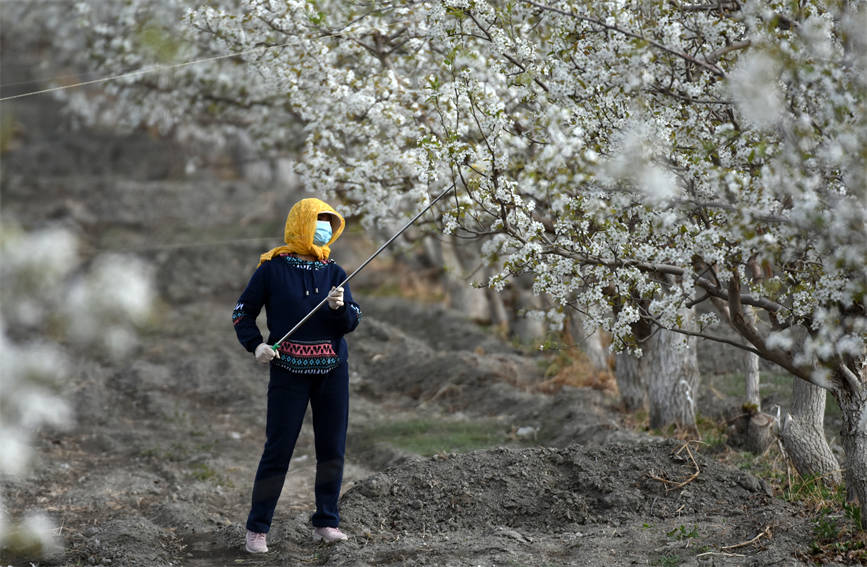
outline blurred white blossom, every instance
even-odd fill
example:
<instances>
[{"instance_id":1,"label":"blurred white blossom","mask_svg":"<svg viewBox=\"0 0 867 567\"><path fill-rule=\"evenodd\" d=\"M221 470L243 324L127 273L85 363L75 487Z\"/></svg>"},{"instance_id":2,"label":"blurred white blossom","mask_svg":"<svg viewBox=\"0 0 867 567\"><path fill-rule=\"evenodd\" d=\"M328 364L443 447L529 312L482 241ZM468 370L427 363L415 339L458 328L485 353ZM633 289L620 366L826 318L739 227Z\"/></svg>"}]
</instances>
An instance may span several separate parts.
<instances>
[{"instance_id":1,"label":"blurred white blossom","mask_svg":"<svg viewBox=\"0 0 867 567\"><path fill-rule=\"evenodd\" d=\"M151 272L139 259L114 256L98 257L88 269L82 269L83 263L77 252L76 238L70 231L53 228L26 232L5 221L0 226L0 359L4 362L0 376L0 476L26 475L34 435L45 427L64 428L73 424L73 408L56 393L58 384L69 378L72 355L68 347L108 347L112 355L125 355L135 345L135 326L142 324L148 315L152 298ZM15 524L0 500L0 544L34 546L47 554L57 550L58 542L51 522L45 515L31 515Z\"/></svg>"},{"instance_id":2,"label":"blurred white blossom","mask_svg":"<svg viewBox=\"0 0 867 567\"><path fill-rule=\"evenodd\" d=\"M765 53L755 53L740 60L738 65L729 75L730 92L743 116L752 124L760 128L771 127L777 123L784 108L782 95L778 82L781 70L778 61Z\"/></svg>"}]
</instances>

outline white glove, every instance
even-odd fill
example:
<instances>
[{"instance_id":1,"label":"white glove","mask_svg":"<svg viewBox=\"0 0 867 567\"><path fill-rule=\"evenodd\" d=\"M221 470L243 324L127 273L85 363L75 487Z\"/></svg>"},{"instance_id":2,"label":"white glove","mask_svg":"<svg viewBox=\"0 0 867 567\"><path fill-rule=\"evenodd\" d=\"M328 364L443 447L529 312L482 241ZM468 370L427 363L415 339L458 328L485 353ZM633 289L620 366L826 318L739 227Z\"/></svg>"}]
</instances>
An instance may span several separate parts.
<instances>
[{"instance_id":1,"label":"white glove","mask_svg":"<svg viewBox=\"0 0 867 567\"><path fill-rule=\"evenodd\" d=\"M343 287L332 287L332 288L328 295L327 299L329 306L332 310L336 310L344 305L344 291Z\"/></svg>"},{"instance_id":2,"label":"white glove","mask_svg":"<svg viewBox=\"0 0 867 567\"><path fill-rule=\"evenodd\" d=\"M268 344L263 342L256 347L254 354L256 361L263 364L268 364L271 360L277 356L276 351Z\"/></svg>"}]
</instances>

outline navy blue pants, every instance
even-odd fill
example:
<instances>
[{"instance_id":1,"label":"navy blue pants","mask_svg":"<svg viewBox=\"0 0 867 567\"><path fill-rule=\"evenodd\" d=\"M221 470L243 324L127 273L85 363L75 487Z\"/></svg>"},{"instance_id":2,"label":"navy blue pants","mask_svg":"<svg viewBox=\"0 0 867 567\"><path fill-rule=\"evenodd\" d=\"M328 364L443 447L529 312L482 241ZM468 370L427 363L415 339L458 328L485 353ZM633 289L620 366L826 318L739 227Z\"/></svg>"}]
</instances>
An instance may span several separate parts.
<instances>
[{"instance_id":1,"label":"navy blue pants","mask_svg":"<svg viewBox=\"0 0 867 567\"><path fill-rule=\"evenodd\" d=\"M315 496L316 510L311 519L314 527L337 527L339 523L338 500L342 483L348 415L348 367L346 362L326 375L293 374L272 366L268 391L266 441L255 478L252 496L252 503L246 526L248 530L259 533L268 533L309 401L312 411L316 459Z\"/></svg>"}]
</instances>

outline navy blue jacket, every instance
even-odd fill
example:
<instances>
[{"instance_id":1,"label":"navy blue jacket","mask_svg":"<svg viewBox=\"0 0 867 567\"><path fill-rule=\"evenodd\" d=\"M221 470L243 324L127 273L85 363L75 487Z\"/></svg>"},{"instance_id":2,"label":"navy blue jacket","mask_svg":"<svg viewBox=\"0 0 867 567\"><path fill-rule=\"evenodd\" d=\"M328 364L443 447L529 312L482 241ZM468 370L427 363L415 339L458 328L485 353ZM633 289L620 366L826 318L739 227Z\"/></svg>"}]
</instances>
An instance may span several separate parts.
<instances>
[{"instance_id":1,"label":"navy blue jacket","mask_svg":"<svg viewBox=\"0 0 867 567\"><path fill-rule=\"evenodd\" d=\"M264 305L266 311L269 334L267 342L270 346L285 334L326 296L332 287L336 286L346 278L344 270L331 259L325 262L304 260L293 256L286 255L276 257L261 264L254 273L233 311L233 323L238 339L247 351L252 352L264 340L256 323L256 319ZM353 301L349 286L344 285L344 305L333 311L326 303L288 339L289 341L308 342L330 341L341 362L347 361L348 351L343 335L355 329L362 315L358 305Z\"/></svg>"}]
</instances>

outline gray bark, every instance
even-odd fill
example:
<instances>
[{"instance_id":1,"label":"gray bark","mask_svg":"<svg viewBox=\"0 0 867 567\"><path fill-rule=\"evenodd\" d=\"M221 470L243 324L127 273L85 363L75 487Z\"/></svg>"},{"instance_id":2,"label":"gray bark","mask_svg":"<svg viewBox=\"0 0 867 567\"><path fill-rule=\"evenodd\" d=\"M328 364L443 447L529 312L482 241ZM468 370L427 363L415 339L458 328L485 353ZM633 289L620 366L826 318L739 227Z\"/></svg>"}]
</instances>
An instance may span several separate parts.
<instances>
[{"instance_id":1,"label":"gray bark","mask_svg":"<svg viewBox=\"0 0 867 567\"><path fill-rule=\"evenodd\" d=\"M647 358L643 356L639 359L626 352L620 352L616 354L615 365L615 377L624 407L627 411L631 411L646 408L648 403L647 390ZM651 323L645 319L641 319L632 325L632 332L635 340L642 344L645 350L649 347L649 343L653 329Z\"/></svg>"},{"instance_id":2,"label":"gray bark","mask_svg":"<svg viewBox=\"0 0 867 567\"><path fill-rule=\"evenodd\" d=\"M746 426L746 431L744 441L744 449L758 455L763 454L774 441L774 418L768 414L760 413L756 413L749 417Z\"/></svg>"},{"instance_id":3,"label":"gray bark","mask_svg":"<svg viewBox=\"0 0 867 567\"><path fill-rule=\"evenodd\" d=\"M745 374L746 378L746 404L755 408L756 413L761 411L760 381L759 364L759 356L751 352L746 352L746 370Z\"/></svg>"},{"instance_id":4,"label":"gray bark","mask_svg":"<svg viewBox=\"0 0 867 567\"><path fill-rule=\"evenodd\" d=\"M746 405L752 406L751 410L757 413L761 411L760 383L759 362L759 358L758 354L751 352L746 352L745 368L746 396ZM752 307L746 306L744 310L746 316L751 318L752 325L756 325L758 320L756 312Z\"/></svg>"},{"instance_id":5,"label":"gray bark","mask_svg":"<svg viewBox=\"0 0 867 567\"><path fill-rule=\"evenodd\" d=\"M784 417L780 432L780 437L786 451L799 474L804 477L821 477L831 484L839 484L842 480L840 466L825 438L823 426L827 391L800 379L793 379L793 396L791 412Z\"/></svg>"},{"instance_id":6,"label":"gray bark","mask_svg":"<svg viewBox=\"0 0 867 567\"><path fill-rule=\"evenodd\" d=\"M647 386L651 428L662 428L672 424L679 426L695 427L695 412L699 375L696 351L696 338L661 329L643 344L644 356L648 359L643 363ZM684 311L683 316L684 320L689 320L692 316L692 311ZM687 343L685 349L678 345L683 342Z\"/></svg>"},{"instance_id":7,"label":"gray bark","mask_svg":"<svg viewBox=\"0 0 867 567\"><path fill-rule=\"evenodd\" d=\"M860 381L854 381L846 391L835 391L835 397L841 409L843 416L841 432L841 439L846 457L845 470L844 474L850 502L856 502L861 508L863 522L864 512L867 508L867 378L867 366L861 373Z\"/></svg>"},{"instance_id":8,"label":"gray bark","mask_svg":"<svg viewBox=\"0 0 867 567\"><path fill-rule=\"evenodd\" d=\"M491 324L504 336L508 336L511 329L509 317L501 294L491 288L486 288L487 296L491 311ZM490 279L493 269L487 268L485 272L485 279L486 283Z\"/></svg>"},{"instance_id":9,"label":"gray bark","mask_svg":"<svg viewBox=\"0 0 867 567\"><path fill-rule=\"evenodd\" d=\"M448 298L449 306L466 314L470 320L487 323L491 321L491 311L485 289L472 287L469 282L470 272L472 270L470 258L465 258L466 254L461 252L461 248L450 241L441 241L439 245L439 252L445 273L445 287Z\"/></svg>"},{"instance_id":10,"label":"gray bark","mask_svg":"<svg viewBox=\"0 0 867 567\"><path fill-rule=\"evenodd\" d=\"M748 411L749 415L746 421L744 436L744 449L758 455L763 454L773 442L775 418L761 412L759 356L751 352L745 352L745 403L744 408ZM750 307L748 311L752 314L754 324L756 320L754 311Z\"/></svg>"},{"instance_id":11,"label":"gray bark","mask_svg":"<svg viewBox=\"0 0 867 567\"><path fill-rule=\"evenodd\" d=\"M584 351L587 355L593 367L599 370L610 370L609 356L608 351L603 340L602 331L597 329L593 334L585 338L581 346Z\"/></svg>"},{"instance_id":12,"label":"gray bark","mask_svg":"<svg viewBox=\"0 0 867 567\"><path fill-rule=\"evenodd\" d=\"M545 299L533 293L531 289L532 283L521 278L516 278L512 291L514 299L514 305L521 307L512 324L512 334L524 343L531 343L546 335L546 322L536 319L532 319L520 312L524 310L545 310Z\"/></svg>"},{"instance_id":13,"label":"gray bark","mask_svg":"<svg viewBox=\"0 0 867 567\"><path fill-rule=\"evenodd\" d=\"M616 353L615 364L615 377L624 407L628 411L632 411L645 408L647 400L646 387L642 380L642 359L637 358L625 352Z\"/></svg>"},{"instance_id":14,"label":"gray bark","mask_svg":"<svg viewBox=\"0 0 867 567\"><path fill-rule=\"evenodd\" d=\"M579 335L576 340L576 344L586 355L592 367L598 371L605 371L610 370L608 359L608 353L603 343L601 331L597 330L588 336Z\"/></svg>"},{"instance_id":15,"label":"gray bark","mask_svg":"<svg viewBox=\"0 0 867 567\"><path fill-rule=\"evenodd\" d=\"M603 343L602 332L598 329L592 333L588 334L584 327L582 319L577 312L571 312L568 317L567 328L574 345L578 347L581 351L585 353L592 367L598 371L610 370L608 359L608 352Z\"/></svg>"}]
</instances>

